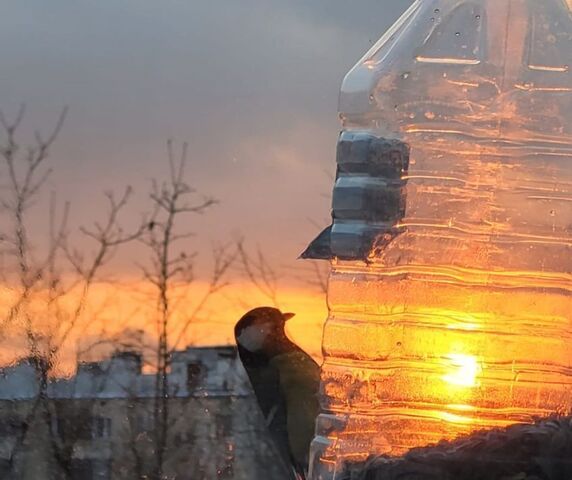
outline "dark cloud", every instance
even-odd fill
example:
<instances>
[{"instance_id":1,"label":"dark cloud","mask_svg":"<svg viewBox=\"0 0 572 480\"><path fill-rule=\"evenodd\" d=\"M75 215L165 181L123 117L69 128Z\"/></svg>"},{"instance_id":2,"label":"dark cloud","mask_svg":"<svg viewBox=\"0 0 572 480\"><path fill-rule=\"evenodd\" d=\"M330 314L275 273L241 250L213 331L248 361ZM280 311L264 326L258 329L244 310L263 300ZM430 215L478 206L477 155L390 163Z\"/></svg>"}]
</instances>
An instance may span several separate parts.
<instances>
[{"instance_id":1,"label":"dark cloud","mask_svg":"<svg viewBox=\"0 0 572 480\"><path fill-rule=\"evenodd\" d=\"M197 226L204 238L225 238L240 230L284 256L292 259L317 228L307 219L322 221L328 212L331 180L323 171L332 171L338 125L336 115L338 89L344 74L409 4L408 0L214 0L202 2L183 0L101 0L97 2L17 0L5 2L0 23L0 104L10 112L22 101L29 105L30 119L36 125L47 125L63 104L70 106L70 117L55 153L57 172L52 184L62 197L73 199L77 219L86 217L101 189L132 182L140 192L148 179L164 172L164 142L168 136L191 142L194 181L200 189L218 196L224 203Z\"/></svg>"}]
</instances>

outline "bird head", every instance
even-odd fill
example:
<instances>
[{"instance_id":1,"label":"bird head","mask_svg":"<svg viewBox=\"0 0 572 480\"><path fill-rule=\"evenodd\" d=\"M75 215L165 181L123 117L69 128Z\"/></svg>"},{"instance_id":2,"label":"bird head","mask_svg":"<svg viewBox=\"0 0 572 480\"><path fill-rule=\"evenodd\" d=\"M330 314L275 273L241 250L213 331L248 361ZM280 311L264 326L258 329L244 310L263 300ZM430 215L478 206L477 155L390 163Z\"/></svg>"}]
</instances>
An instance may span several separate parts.
<instances>
[{"instance_id":1,"label":"bird head","mask_svg":"<svg viewBox=\"0 0 572 480\"><path fill-rule=\"evenodd\" d=\"M235 326L235 337L237 344L246 350L255 353L260 353L275 350L278 345L284 341L288 341L285 332L285 323L295 315L292 313L282 313L279 309L270 307L260 307L250 311L243 316Z\"/></svg>"}]
</instances>

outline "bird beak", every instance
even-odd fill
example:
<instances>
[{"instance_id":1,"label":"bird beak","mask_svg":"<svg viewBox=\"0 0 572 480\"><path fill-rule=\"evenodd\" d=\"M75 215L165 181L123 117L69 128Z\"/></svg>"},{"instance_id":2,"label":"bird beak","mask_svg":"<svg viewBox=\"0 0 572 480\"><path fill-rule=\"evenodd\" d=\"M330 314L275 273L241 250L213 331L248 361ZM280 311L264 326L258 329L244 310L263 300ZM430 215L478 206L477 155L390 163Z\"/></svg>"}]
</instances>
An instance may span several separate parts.
<instances>
[{"instance_id":1,"label":"bird beak","mask_svg":"<svg viewBox=\"0 0 572 480\"><path fill-rule=\"evenodd\" d=\"M296 315L294 314L296 313L283 313L283 317L285 321L287 321Z\"/></svg>"}]
</instances>

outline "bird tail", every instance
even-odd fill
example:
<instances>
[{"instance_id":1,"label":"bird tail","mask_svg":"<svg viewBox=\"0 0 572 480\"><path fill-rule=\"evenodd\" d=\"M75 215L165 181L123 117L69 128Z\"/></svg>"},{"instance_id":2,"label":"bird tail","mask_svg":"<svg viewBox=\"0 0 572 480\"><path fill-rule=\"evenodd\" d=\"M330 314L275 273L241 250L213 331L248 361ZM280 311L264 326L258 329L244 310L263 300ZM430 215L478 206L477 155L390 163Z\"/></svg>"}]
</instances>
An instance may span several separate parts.
<instances>
[{"instance_id":1,"label":"bird tail","mask_svg":"<svg viewBox=\"0 0 572 480\"><path fill-rule=\"evenodd\" d=\"M306 477L303 472L294 471L295 480L306 480Z\"/></svg>"},{"instance_id":2,"label":"bird tail","mask_svg":"<svg viewBox=\"0 0 572 480\"><path fill-rule=\"evenodd\" d=\"M299 465L294 464L292 468L295 480L307 480L307 478L304 469Z\"/></svg>"}]
</instances>

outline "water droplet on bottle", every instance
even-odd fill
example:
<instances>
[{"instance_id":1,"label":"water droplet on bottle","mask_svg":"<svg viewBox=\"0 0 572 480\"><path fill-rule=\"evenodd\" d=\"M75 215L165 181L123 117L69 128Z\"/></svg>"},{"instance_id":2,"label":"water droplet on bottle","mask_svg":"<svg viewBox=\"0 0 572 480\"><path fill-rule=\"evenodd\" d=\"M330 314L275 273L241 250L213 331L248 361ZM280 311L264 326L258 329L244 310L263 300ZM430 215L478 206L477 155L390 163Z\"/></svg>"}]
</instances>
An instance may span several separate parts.
<instances>
[{"instance_id":1,"label":"water droplet on bottle","mask_svg":"<svg viewBox=\"0 0 572 480\"><path fill-rule=\"evenodd\" d=\"M405 79L409 78L410 74L409 72L406 72L402 74L402 78Z\"/></svg>"},{"instance_id":2,"label":"water droplet on bottle","mask_svg":"<svg viewBox=\"0 0 572 480\"><path fill-rule=\"evenodd\" d=\"M461 36L461 32L457 32L456 31L455 36L460 37Z\"/></svg>"},{"instance_id":3,"label":"water droplet on bottle","mask_svg":"<svg viewBox=\"0 0 572 480\"><path fill-rule=\"evenodd\" d=\"M402 347L402 342L398 342L396 343L397 347Z\"/></svg>"},{"instance_id":4,"label":"water droplet on bottle","mask_svg":"<svg viewBox=\"0 0 572 480\"><path fill-rule=\"evenodd\" d=\"M425 117L430 120L436 119L435 118L436 116L434 112L428 111L429 112L425 112Z\"/></svg>"},{"instance_id":5,"label":"water droplet on bottle","mask_svg":"<svg viewBox=\"0 0 572 480\"><path fill-rule=\"evenodd\" d=\"M435 15L436 14L439 14L440 12L440 8L439 10L438 8L434 10Z\"/></svg>"},{"instance_id":6,"label":"water droplet on bottle","mask_svg":"<svg viewBox=\"0 0 572 480\"><path fill-rule=\"evenodd\" d=\"M369 98L370 103L374 103L375 98L373 94L371 94L370 93Z\"/></svg>"},{"instance_id":7,"label":"water droplet on bottle","mask_svg":"<svg viewBox=\"0 0 572 480\"><path fill-rule=\"evenodd\" d=\"M435 22L435 18L433 17L432 16L430 20L433 24Z\"/></svg>"},{"instance_id":8,"label":"water droplet on bottle","mask_svg":"<svg viewBox=\"0 0 572 480\"><path fill-rule=\"evenodd\" d=\"M481 15L478 15L478 13L475 17L476 20L480 20L481 19Z\"/></svg>"}]
</instances>

